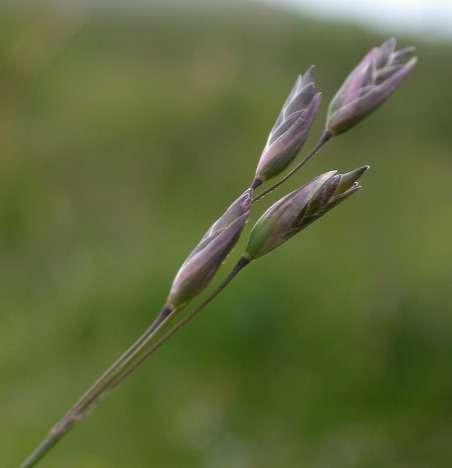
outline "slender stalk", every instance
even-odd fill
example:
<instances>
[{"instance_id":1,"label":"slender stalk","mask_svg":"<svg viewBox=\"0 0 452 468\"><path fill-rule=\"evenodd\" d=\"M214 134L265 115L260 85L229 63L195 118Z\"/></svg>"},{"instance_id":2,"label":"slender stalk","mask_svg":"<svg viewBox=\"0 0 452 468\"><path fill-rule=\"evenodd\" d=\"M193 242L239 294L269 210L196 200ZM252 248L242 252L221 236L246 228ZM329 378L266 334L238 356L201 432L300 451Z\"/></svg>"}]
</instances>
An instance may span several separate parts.
<instances>
[{"instance_id":1,"label":"slender stalk","mask_svg":"<svg viewBox=\"0 0 452 468\"><path fill-rule=\"evenodd\" d=\"M281 179L276 183L253 199L253 203L263 198L281 185L287 180L308 162L317 154L318 154L322 147L331 139L333 135L327 130L325 130L313 150L297 165L290 171ZM256 184L256 181L253 182L253 188Z\"/></svg>"},{"instance_id":2,"label":"slender stalk","mask_svg":"<svg viewBox=\"0 0 452 468\"><path fill-rule=\"evenodd\" d=\"M174 315L175 309L165 306L151 325L110 367L82 396L58 423L52 428L48 435L22 464L20 468L30 468L36 465L58 442L65 435L77 424L100 399L126 379L148 357L181 328L189 322L223 290L250 260L242 256L231 272L206 300L194 309L191 313L178 323L163 336L152 345L152 339L157 333ZM150 343L151 347L147 348Z\"/></svg>"},{"instance_id":3,"label":"slender stalk","mask_svg":"<svg viewBox=\"0 0 452 468\"><path fill-rule=\"evenodd\" d=\"M174 325L167 333L158 340L142 355L137 358L138 359L120 375L118 375L112 383L110 389L114 388L124 380L148 357L170 338L180 329L187 324L225 288L250 261L247 257L241 257L233 269L221 284L213 291L211 295L200 304L189 314L179 322Z\"/></svg>"},{"instance_id":4,"label":"slender stalk","mask_svg":"<svg viewBox=\"0 0 452 468\"><path fill-rule=\"evenodd\" d=\"M50 431L48 435L27 459L22 463L21 468L28 468L33 466L68 432L72 429L75 424L81 420L98 400L108 391L110 384L142 350L151 339L174 314L177 310L169 306L165 306L156 318L144 333L114 362L78 400L66 414Z\"/></svg>"}]
</instances>

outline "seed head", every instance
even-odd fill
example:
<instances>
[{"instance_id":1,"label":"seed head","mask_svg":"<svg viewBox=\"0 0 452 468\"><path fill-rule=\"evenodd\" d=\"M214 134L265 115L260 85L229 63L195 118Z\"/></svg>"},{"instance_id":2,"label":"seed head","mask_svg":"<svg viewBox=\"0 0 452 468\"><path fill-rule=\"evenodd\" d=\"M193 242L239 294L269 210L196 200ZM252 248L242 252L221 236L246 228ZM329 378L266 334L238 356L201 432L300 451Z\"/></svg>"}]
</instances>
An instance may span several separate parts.
<instances>
[{"instance_id":1,"label":"seed head","mask_svg":"<svg viewBox=\"0 0 452 468\"><path fill-rule=\"evenodd\" d=\"M397 89L403 80L415 66L417 58L412 56L414 52L414 47L410 47L396 51L396 39L391 38L378 47L373 48L364 58L358 66L353 70L335 96L329 106L327 122L327 129L333 134L339 134L351 128L376 109Z\"/></svg>"},{"instance_id":2,"label":"seed head","mask_svg":"<svg viewBox=\"0 0 452 468\"><path fill-rule=\"evenodd\" d=\"M357 191L361 187L357 181L370 166L364 166L344 174L340 174L336 171L330 171L319 176L301 188L285 196L269 208L256 223L251 232L246 251L249 258L254 259L266 254L286 241L299 232L339 203Z\"/></svg>"},{"instance_id":3,"label":"seed head","mask_svg":"<svg viewBox=\"0 0 452 468\"><path fill-rule=\"evenodd\" d=\"M255 187L283 171L294 159L299 151L306 141L321 100L321 93L317 92L314 81L313 68L312 65L304 75L299 76L280 113L271 131L257 167L254 184Z\"/></svg>"},{"instance_id":4,"label":"seed head","mask_svg":"<svg viewBox=\"0 0 452 468\"><path fill-rule=\"evenodd\" d=\"M249 188L236 200L230 206L225 212L208 230L194 249L183 263L175 277L166 303L175 308L183 307L209 284L214 275L238 240L248 218L252 199L252 192Z\"/></svg>"}]
</instances>

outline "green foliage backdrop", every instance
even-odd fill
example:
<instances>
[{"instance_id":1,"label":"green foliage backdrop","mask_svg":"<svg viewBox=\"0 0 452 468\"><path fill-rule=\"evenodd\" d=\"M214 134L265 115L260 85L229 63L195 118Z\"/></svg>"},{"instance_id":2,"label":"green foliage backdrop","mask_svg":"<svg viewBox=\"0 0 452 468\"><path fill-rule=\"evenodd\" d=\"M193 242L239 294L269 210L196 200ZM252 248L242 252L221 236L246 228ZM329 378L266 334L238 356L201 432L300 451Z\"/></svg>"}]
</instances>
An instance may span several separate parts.
<instances>
[{"instance_id":1,"label":"green foliage backdrop","mask_svg":"<svg viewBox=\"0 0 452 468\"><path fill-rule=\"evenodd\" d=\"M267 133L297 74L314 62L324 101L307 149L319 134L328 100L363 53L384 37L345 24L323 23L258 7L205 11L199 9L134 11L22 9L2 7L0 17L0 455L0 466L14 467L93 379L141 332L162 305L175 270L209 224L250 181ZM253 265L196 320L107 400L51 454L42 467L87 468L147 467L264 468L276 467L413 468L449 467L452 463L452 305L452 219L451 44L430 43L422 38L401 38L402 45L417 45L420 65L390 102L357 128L337 139L289 184L256 207L253 220L270 201L321 172L369 163L373 169L362 179L366 189L280 249ZM238 247L225 267L226 271L240 252Z\"/></svg>"}]
</instances>

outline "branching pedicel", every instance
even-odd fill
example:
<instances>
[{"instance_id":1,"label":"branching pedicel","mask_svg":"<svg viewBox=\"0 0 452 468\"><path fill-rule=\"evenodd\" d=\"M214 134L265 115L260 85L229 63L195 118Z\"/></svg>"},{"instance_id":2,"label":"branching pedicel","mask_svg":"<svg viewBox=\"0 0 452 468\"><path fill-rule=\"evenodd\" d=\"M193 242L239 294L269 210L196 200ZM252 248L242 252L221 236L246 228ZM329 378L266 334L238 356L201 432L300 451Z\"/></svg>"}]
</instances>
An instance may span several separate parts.
<instances>
[{"instance_id":1,"label":"branching pedicel","mask_svg":"<svg viewBox=\"0 0 452 468\"><path fill-rule=\"evenodd\" d=\"M124 381L142 362L217 296L245 266L276 248L353 194L360 188L358 180L369 167L365 166L343 174L334 171L326 172L273 204L259 219L251 231L246 249L233 269L221 284L199 305L183 317L181 313L195 297L204 291L238 240L247 222L252 204L279 186L316 155L329 140L353 127L382 104L396 89L417 63L413 55L414 47L396 51L396 39L389 39L381 46L372 49L351 73L330 103L325 129L313 151L279 181L255 197L254 192L259 186L283 172L293 161L305 143L321 101L321 95L316 89L312 67L303 75L299 76L272 129L258 164L255 176L247 190L235 200L225 212L209 229L181 266L173 282L165 305L149 327L85 393L57 424L51 430L49 434L20 467L29 468L36 465L52 447L80 421L100 398ZM166 325L171 326L166 333L160 333Z\"/></svg>"}]
</instances>

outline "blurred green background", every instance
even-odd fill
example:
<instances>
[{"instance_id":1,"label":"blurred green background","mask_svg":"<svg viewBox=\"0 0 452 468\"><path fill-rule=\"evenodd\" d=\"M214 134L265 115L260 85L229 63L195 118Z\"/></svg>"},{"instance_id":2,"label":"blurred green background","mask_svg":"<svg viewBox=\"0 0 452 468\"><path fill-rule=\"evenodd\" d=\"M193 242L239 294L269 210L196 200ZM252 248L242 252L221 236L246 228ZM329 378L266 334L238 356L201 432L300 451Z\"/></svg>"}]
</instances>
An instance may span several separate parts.
<instances>
[{"instance_id":1,"label":"blurred green background","mask_svg":"<svg viewBox=\"0 0 452 468\"><path fill-rule=\"evenodd\" d=\"M348 72L369 48L385 37L345 23L327 23L253 4L199 9L187 2L184 7L127 10L2 6L0 10L0 421L0 466L14 468L99 373L145 328L164 301L175 270L209 225L251 180L265 138L297 74L315 62L319 87L325 99L305 151L310 148L321 131L327 104ZM201 468L339 467L354 468L424 468L452 466L452 328L451 109L452 44L402 36L400 43L418 47L419 66L388 104L355 129L334 141L301 173L254 210L253 221L275 199L323 171L371 164L362 192L278 250L255 263L198 318L99 407L51 453L41 466L52 468L168 467ZM238 246L219 276L220 280L241 251Z\"/></svg>"}]
</instances>

